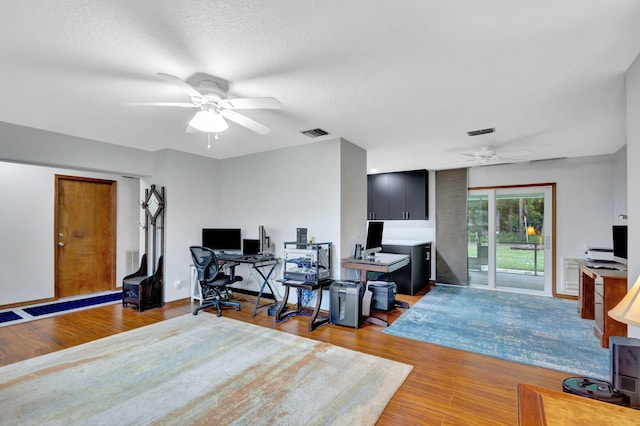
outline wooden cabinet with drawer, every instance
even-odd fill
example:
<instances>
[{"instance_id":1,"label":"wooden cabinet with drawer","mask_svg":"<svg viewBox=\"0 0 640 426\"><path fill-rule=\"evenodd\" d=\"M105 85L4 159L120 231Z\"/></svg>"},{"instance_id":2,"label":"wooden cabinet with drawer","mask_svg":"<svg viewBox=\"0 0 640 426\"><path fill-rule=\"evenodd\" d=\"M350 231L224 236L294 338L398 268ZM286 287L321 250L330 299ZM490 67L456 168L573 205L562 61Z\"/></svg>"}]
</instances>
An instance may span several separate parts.
<instances>
[{"instance_id":1,"label":"wooden cabinet with drawer","mask_svg":"<svg viewBox=\"0 0 640 426\"><path fill-rule=\"evenodd\" d=\"M582 317L595 319L594 324L594 334L600 341L602 347L609 347L609 336L627 336L627 326L609 317L607 312L615 307L625 295L627 291L627 276L626 271L596 268L591 268L584 262L580 260L580 284L579 311Z\"/></svg>"}]
</instances>

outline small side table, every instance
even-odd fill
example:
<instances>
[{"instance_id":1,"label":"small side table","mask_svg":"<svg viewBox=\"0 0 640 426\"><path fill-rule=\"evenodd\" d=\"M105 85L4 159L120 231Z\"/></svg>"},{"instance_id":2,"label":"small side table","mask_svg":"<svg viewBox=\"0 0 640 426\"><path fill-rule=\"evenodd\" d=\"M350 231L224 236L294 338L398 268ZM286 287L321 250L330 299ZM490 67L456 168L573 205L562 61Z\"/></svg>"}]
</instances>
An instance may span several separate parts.
<instances>
[{"instance_id":1,"label":"small side table","mask_svg":"<svg viewBox=\"0 0 640 426\"><path fill-rule=\"evenodd\" d=\"M317 282L306 282L283 279L278 281L282 283L285 288L285 292L283 298L283 303L280 304L275 316L276 322L281 322L300 313L303 308L301 305L301 290L318 290L317 295L315 308L309 321L308 328L310 332L329 322L329 316L318 319L322 298L322 290L329 287L333 281L332 279L327 279ZM294 287L297 291L297 309L293 311L283 312L287 304L290 288Z\"/></svg>"}]
</instances>

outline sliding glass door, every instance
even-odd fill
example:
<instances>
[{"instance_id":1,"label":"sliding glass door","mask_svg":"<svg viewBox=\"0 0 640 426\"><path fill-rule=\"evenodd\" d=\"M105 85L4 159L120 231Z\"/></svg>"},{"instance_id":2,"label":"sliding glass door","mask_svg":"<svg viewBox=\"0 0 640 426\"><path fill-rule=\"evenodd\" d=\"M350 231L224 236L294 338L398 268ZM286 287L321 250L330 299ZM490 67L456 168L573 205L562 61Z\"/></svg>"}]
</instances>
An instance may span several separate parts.
<instances>
[{"instance_id":1,"label":"sliding glass door","mask_svg":"<svg viewBox=\"0 0 640 426\"><path fill-rule=\"evenodd\" d=\"M498 289L507 291L550 295L552 287L552 247L553 225L552 186L527 186L518 187L470 190L468 198L468 266L469 282L471 286Z\"/></svg>"}]
</instances>

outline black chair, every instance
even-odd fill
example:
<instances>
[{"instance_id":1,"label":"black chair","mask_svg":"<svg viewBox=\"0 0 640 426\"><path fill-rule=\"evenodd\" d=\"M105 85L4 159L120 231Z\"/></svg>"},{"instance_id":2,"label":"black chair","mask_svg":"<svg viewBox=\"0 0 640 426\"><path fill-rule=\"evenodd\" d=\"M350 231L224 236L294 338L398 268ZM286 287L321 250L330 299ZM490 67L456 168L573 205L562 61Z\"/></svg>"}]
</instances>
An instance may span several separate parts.
<instances>
[{"instance_id":1,"label":"black chair","mask_svg":"<svg viewBox=\"0 0 640 426\"><path fill-rule=\"evenodd\" d=\"M238 281L242 281L242 277L235 275L235 267L239 264L235 263L228 264L230 271L230 275L224 274L220 268L214 251L208 248L199 246L192 246L189 248L196 269L201 290L201 304L193 313L194 316L201 310L210 307L216 307L218 316L222 316L222 306L235 307L238 312L241 305L237 302L230 301L232 294L231 290L228 285Z\"/></svg>"},{"instance_id":2,"label":"black chair","mask_svg":"<svg viewBox=\"0 0 640 426\"><path fill-rule=\"evenodd\" d=\"M154 274L147 276L147 255L143 254L139 270L134 273L123 278L123 297L122 304L124 308L129 304L137 306L137 310L141 312L147 309L163 306L163 256L159 256L157 268Z\"/></svg>"}]
</instances>

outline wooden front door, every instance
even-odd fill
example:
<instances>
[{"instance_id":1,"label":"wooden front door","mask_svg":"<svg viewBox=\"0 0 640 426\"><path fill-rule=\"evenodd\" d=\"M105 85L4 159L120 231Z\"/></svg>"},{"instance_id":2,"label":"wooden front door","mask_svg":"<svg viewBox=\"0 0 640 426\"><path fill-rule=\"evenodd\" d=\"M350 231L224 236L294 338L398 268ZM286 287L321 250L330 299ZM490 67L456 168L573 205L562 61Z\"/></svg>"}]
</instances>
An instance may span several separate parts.
<instances>
[{"instance_id":1,"label":"wooden front door","mask_svg":"<svg viewBox=\"0 0 640 426\"><path fill-rule=\"evenodd\" d=\"M115 289L116 209L116 182L112 181L56 175L55 236L55 297L62 297Z\"/></svg>"}]
</instances>

